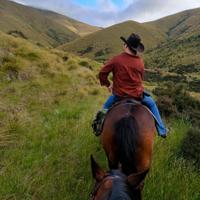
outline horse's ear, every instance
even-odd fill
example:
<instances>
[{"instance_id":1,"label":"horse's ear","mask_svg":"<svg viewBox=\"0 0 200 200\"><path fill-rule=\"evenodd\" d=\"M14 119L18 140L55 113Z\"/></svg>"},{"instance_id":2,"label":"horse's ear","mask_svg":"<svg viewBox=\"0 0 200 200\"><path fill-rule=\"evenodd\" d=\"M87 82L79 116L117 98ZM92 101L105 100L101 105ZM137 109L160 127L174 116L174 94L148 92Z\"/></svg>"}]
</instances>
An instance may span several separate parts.
<instances>
[{"instance_id":1,"label":"horse's ear","mask_svg":"<svg viewBox=\"0 0 200 200\"><path fill-rule=\"evenodd\" d=\"M98 182L101 181L106 174L100 167L96 161L94 159L92 155L90 156L91 160L91 166L93 178Z\"/></svg>"},{"instance_id":2,"label":"horse's ear","mask_svg":"<svg viewBox=\"0 0 200 200\"><path fill-rule=\"evenodd\" d=\"M144 171L139 173L129 175L127 178L128 182L131 186L132 187L135 189L142 189L143 187L145 177L149 171L149 169L148 169Z\"/></svg>"}]
</instances>

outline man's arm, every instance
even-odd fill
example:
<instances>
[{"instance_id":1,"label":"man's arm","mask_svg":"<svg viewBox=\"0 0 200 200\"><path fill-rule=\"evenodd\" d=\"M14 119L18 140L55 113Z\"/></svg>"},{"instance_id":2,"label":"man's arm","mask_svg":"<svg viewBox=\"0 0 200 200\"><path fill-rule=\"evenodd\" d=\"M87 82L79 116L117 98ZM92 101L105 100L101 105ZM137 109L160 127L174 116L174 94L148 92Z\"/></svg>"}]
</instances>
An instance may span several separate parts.
<instances>
[{"instance_id":1,"label":"man's arm","mask_svg":"<svg viewBox=\"0 0 200 200\"><path fill-rule=\"evenodd\" d=\"M106 63L100 71L99 76L100 84L103 86L109 87L110 85L110 81L108 80L108 76L111 71L113 70L114 66L114 59L112 59Z\"/></svg>"},{"instance_id":2,"label":"man's arm","mask_svg":"<svg viewBox=\"0 0 200 200\"><path fill-rule=\"evenodd\" d=\"M141 69L142 67L141 74L142 79L144 82L145 69L144 63L142 59L141 62Z\"/></svg>"}]
</instances>

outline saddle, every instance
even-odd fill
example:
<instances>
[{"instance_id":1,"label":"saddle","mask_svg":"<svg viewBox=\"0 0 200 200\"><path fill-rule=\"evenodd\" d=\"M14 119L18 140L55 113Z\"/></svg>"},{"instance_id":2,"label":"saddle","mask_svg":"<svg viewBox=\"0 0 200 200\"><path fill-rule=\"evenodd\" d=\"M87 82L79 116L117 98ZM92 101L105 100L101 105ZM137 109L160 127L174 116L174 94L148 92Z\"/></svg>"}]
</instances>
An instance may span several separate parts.
<instances>
[{"instance_id":1,"label":"saddle","mask_svg":"<svg viewBox=\"0 0 200 200\"><path fill-rule=\"evenodd\" d=\"M109 108L107 112L103 113L102 111L99 111L96 116L95 119L92 124L93 131L96 136L99 136L101 134L103 127L106 116L112 109L119 105L124 104L141 105L141 102L138 100L131 98L122 98L124 99L120 99L116 102Z\"/></svg>"},{"instance_id":2,"label":"saddle","mask_svg":"<svg viewBox=\"0 0 200 200\"><path fill-rule=\"evenodd\" d=\"M128 104L137 105L141 105L142 104L140 100L139 99L127 98L122 98L120 99L112 105L109 109L107 113L115 107L121 104Z\"/></svg>"}]
</instances>

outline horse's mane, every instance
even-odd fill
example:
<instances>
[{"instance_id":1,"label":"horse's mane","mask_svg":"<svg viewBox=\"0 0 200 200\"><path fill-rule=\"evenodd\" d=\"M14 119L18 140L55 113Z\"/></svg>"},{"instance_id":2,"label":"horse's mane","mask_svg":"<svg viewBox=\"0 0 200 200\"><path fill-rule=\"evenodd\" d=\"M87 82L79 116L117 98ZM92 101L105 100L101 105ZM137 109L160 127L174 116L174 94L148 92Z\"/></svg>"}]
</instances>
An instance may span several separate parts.
<instances>
[{"instance_id":1,"label":"horse's mane","mask_svg":"<svg viewBox=\"0 0 200 200\"><path fill-rule=\"evenodd\" d=\"M126 181L123 177L124 176L121 172L117 171L114 171L115 176L116 175L119 175L120 177L122 176L122 178L118 179L114 179L113 181L112 192L110 197L109 200L121 200L121 199L125 200L129 200L133 199L131 197L129 186L128 186Z\"/></svg>"},{"instance_id":2,"label":"horse's mane","mask_svg":"<svg viewBox=\"0 0 200 200\"><path fill-rule=\"evenodd\" d=\"M118 148L118 150L119 160L122 165L122 170L125 172L123 173L129 174L133 172L134 171L136 171L135 166L134 160L135 160L133 156L136 154L136 148L138 141L138 125L136 120L131 113L129 115L122 118L115 124L115 140L117 144Z\"/></svg>"}]
</instances>

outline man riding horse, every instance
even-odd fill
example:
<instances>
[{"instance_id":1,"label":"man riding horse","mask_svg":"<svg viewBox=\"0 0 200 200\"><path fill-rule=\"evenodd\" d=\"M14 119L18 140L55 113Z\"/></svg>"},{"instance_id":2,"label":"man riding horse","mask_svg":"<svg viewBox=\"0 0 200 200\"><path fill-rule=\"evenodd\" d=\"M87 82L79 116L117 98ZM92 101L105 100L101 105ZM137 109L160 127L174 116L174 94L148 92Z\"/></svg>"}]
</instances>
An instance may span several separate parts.
<instances>
[{"instance_id":1,"label":"man riding horse","mask_svg":"<svg viewBox=\"0 0 200 200\"><path fill-rule=\"evenodd\" d=\"M141 42L141 39L139 35L132 33L127 40L123 37L119 37L124 43L123 48L124 52L114 57L106 63L104 67L100 70L99 76L100 82L102 86L106 86L112 94L107 100L103 106L102 110L97 113L96 117L93 122L92 126L96 135L101 135L102 122L107 112L112 106L112 105L118 101L126 98L133 99L139 101L148 108L154 114L156 128L159 136L166 138L168 131L163 122L156 104L152 97L145 91L142 83L144 75L144 64L142 58L138 54L144 52L144 46ZM108 80L108 76L112 71L113 77L113 84Z\"/></svg>"}]
</instances>

